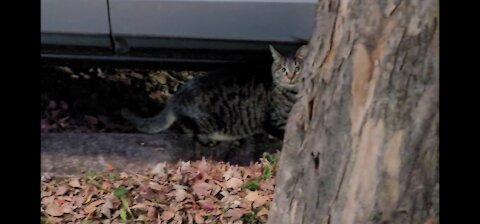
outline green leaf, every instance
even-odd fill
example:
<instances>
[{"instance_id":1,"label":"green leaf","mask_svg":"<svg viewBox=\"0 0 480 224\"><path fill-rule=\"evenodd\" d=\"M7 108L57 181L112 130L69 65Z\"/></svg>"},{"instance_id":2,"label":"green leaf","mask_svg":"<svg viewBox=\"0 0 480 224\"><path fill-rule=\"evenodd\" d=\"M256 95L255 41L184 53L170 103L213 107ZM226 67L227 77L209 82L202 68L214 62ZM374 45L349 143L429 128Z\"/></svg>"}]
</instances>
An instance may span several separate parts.
<instances>
[{"instance_id":1,"label":"green leaf","mask_svg":"<svg viewBox=\"0 0 480 224\"><path fill-rule=\"evenodd\" d=\"M126 210L123 208L121 208L120 211L120 215L121 219L125 222L127 221L127 217Z\"/></svg>"},{"instance_id":2,"label":"green leaf","mask_svg":"<svg viewBox=\"0 0 480 224\"><path fill-rule=\"evenodd\" d=\"M262 158L264 159L274 166L276 166L276 165L278 161L278 153L272 154L265 152L264 154L263 152Z\"/></svg>"},{"instance_id":3,"label":"green leaf","mask_svg":"<svg viewBox=\"0 0 480 224\"><path fill-rule=\"evenodd\" d=\"M96 177L92 171L90 170L86 170L88 171L84 174L83 179L83 181L86 182L91 179L93 178L94 179Z\"/></svg>"},{"instance_id":4,"label":"green leaf","mask_svg":"<svg viewBox=\"0 0 480 224\"><path fill-rule=\"evenodd\" d=\"M123 207L124 208L128 211L131 216L133 217L133 214L129 208L129 201L125 198L121 198L122 203Z\"/></svg>"},{"instance_id":5,"label":"green leaf","mask_svg":"<svg viewBox=\"0 0 480 224\"><path fill-rule=\"evenodd\" d=\"M124 186L120 186L114 190L114 195L120 198L124 196L128 191Z\"/></svg>"},{"instance_id":6,"label":"green leaf","mask_svg":"<svg viewBox=\"0 0 480 224\"><path fill-rule=\"evenodd\" d=\"M252 212L245 214L241 217L241 220L244 222L242 223L251 224L258 224L262 223L256 218L254 213Z\"/></svg>"},{"instance_id":7,"label":"green leaf","mask_svg":"<svg viewBox=\"0 0 480 224\"><path fill-rule=\"evenodd\" d=\"M111 181L115 181L119 179L119 175L118 174L110 173L109 174L109 180Z\"/></svg>"},{"instance_id":8,"label":"green leaf","mask_svg":"<svg viewBox=\"0 0 480 224\"><path fill-rule=\"evenodd\" d=\"M266 165L263 170L262 177L264 179L266 179L271 178L272 174L271 170L271 166L270 165Z\"/></svg>"},{"instance_id":9,"label":"green leaf","mask_svg":"<svg viewBox=\"0 0 480 224\"><path fill-rule=\"evenodd\" d=\"M257 179L252 179L248 181L242 186L242 188L252 190L252 191L257 190L261 187L260 186Z\"/></svg>"}]
</instances>

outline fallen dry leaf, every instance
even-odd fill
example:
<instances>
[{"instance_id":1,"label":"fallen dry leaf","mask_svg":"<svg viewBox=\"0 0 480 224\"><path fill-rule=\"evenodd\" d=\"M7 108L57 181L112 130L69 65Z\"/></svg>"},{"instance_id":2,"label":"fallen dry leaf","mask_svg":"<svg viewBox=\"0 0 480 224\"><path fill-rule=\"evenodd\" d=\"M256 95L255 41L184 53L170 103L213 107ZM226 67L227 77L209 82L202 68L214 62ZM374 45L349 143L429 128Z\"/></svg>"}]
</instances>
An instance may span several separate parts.
<instances>
[{"instance_id":1,"label":"fallen dry leaf","mask_svg":"<svg viewBox=\"0 0 480 224\"><path fill-rule=\"evenodd\" d=\"M148 209L147 216L148 218L153 219L156 217L157 217L157 209L154 207L149 207Z\"/></svg>"},{"instance_id":2,"label":"fallen dry leaf","mask_svg":"<svg viewBox=\"0 0 480 224\"><path fill-rule=\"evenodd\" d=\"M184 186L178 185L174 185L175 191L175 199L177 202L181 202L182 201L187 197L188 193L185 191L186 187Z\"/></svg>"},{"instance_id":3,"label":"fallen dry leaf","mask_svg":"<svg viewBox=\"0 0 480 224\"><path fill-rule=\"evenodd\" d=\"M48 204L45 210L45 211L48 215L56 217L64 215L63 214L63 210L60 206L56 205L58 204L53 202L49 204Z\"/></svg>"},{"instance_id":4,"label":"fallen dry leaf","mask_svg":"<svg viewBox=\"0 0 480 224\"><path fill-rule=\"evenodd\" d=\"M249 192L246 196L245 199L252 202L256 200L257 200L257 199L259 196L258 191L253 191Z\"/></svg>"},{"instance_id":5,"label":"fallen dry leaf","mask_svg":"<svg viewBox=\"0 0 480 224\"><path fill-rule=\"evenodd\" d=\"M196 182L192 187L194 193L200 197L202 197L208 195L209 195L210 190L211 188L209 184L204 182Z\"/></svg>"},{"instance_id":6,"label":"fallen dry leaf","mask_svg":"<svg viewBox=\"0 0 480 224\"><path fill-rule=\"evenodd\" d=\"M162 192L165 190L165 187L155 182L149 182L149 187L154 190L156 190Z\"/></svg>"},{"instance_id":7,"label":"fallen dry leaf","mask_svg":"<svg viewBox=\"0 0 480 224\"><path fill-rule=\"evenodd\" d=\"M84 203L85 199L85 197L81 196L77 196L79 197L75 197L74 201L74 205L77 207L79 207Z\"/></svg>"},{"instance_id":8,"label":"fallen dry leaf","mask_svg":"<svg viewBox=\"0 0 480 224\"><path fill-rule=\"evenodd\" d=\"M129 175L125 172L121 172L120 174L120 178L123 179L125 179L129 177Z\"/></svg>"},{"instance_id":9,"label":"fallen dry leaf","mask_svg":"<svg viewBox=\"0 0 480 224\"><path fill-rule=\"evenodd\" d=\"M50 197L46 197L42 198L41 203L42 204L47 205L51 203L53 203L53 202L55 198L55 196L48 196Z\"/></svg>"},{"instance_id":10,"label":"fallen dry leaf","mask_svg":"<svg viewBox=\"0 0 480 224\"><path fill-rule=\"evenodd\" d=\"M154 92L149 94L149 97L155 100L161 100L163 95L162 91L156 91Z\"/></svg>"},{"instance_id":11,"label":"fallen dry leaf","mask_svg":"<svg viewBox=\"0 0 480 224\"><path fill-rule=\"evenodd\" d=\"M64 185L58 187L56 192L55 194L59 196L63 195L68 191L68 187Z\"/></svg>"},{"instance_id":12,"label":"fallen dry leaf","mask_svg":"<svg viewBox=\"0 0 480 224\"><path fill-rule=\"evenodd\" d=\"M198 169L201 173L205 173L209 171L210 169L209 165L208 164L205 159L205 157L202 157L202 159L200 163L199 163L197 167Z\"/></svg>"},{"instance_id":13,"label":"fallen dry leaf","mask_svg":"<svg viewBox=\"0 0 480 224\"><path fill-rule=\"evenodd\" d=\"M234 220L240 219L243 215L249 213L249 211L245 209L241 208L234 208L229 210L225 213L224 217L230 217Z\"/></svg>"},{"instance_id":14,"label":"fallen dry leaf","mask_svg":"<svg viewBox=\"0 0 480 224\"><path fill-rule=\"evenodd\" d=\"M164 177L166 177L167 173L165 169L166 169L166 162L161 162L163 163L159 163L152 169L151 173L161 178Z\"/></svg>"},{"instance_id":15,"label":"fallen dry leaf","mask_svg":"<svg viewBox=\"0 0 480 224\"><path fill-rule=\"evenodd\" d=\"M104 164L107 171L111 171L114 170L114 169L113 165L109 163L106 163Z\"/></svg>"},{"instance_id":16,"label":"fallen dry leaf","mask_svg":"<svg viewBox=\"0 0 480 224\"><path fill-rule=\"evenodd\" d=\"M73 211L72 207L68 204L67 204L63 206L62 207L62 211L65 215L67 213L72 214L73 212Z\"/></svg>"},{"instance_id":17,"label":"fallen dry leaf","mask_svg":"<svg viewBox=\"0 0 480 224\"><path fill-rule=\"evenodd\" d=\"M69 181L68 185L69 183L69 186L76 188L81 188L80 181L79 183L79 178L73 178Z\"/></svg>"},{"instance_id":18,"label":"fallen dry leaf","mask_svg":"<svg viewBox=\"0 0 480 224\"><path fill-rule=\"evenodd\" d=\"M99 200L92 202L84 208L85 213L88 214L89 214L95 211L100 204L104 203L104 200L103 199L99 199Z\"/></svg>"},{"instance_id":19,"label":"fallen dry leaf","mask_svg":"<svg viewBox=\"0 0 480 224\"><path fill-rule=\"evenodd\" d=\"M270 199L270 197L266 196L258 196L255 200L252 206L255 208L260 207L266 204Z\"/></svg>"},{"instance_id":20,"label":"fallen dry leaf","mask_svg":"<svg viewBox=\"0 0 480 224\"><path fill-rule=\"evenodd\" d=\"M265 215L268 215L268 210L264 207L263 206L260 210L256 215L258 217Z\"/></svg>"},{"instance_id":21,"label":"fallen dry leaf","mask_svg":"<svg viewBox=\"0 0 480 224\"><path fill-rule=\"evenodd\" d=\"M110 210L114 208L113 205L112 201L108 198L106 196L105 201L105 202L101 207L101 213L107 217L110 218L111 216L111 212Z\"/></svg>"},{"instance_id":22,"label":"fallen dry leaf","mask_svg":"<svg viewBox=\"0 0 480 224\"><path fill-rule=\"evenodd\" d=\"M202 209L209 211L214 210L216 207L215 203L210 199L206 199L204 200L199 200L198 203Z\"/></svg>"},{"instance_id":23,"label":"fallen dry leaf","mask_svg":"<svg viewBox=\"0 0 480 224\"><path fill-rule=\"evenodd\" d=\"M258 209L256 221L264 224L268 218L268 210L273 196L274 176L266 180L261 179L263 168L259 162L246 167L229 165L222 162L214 162L203 159L201 161L179 162L174 164L158 163L156 171L147 169L138 173L133 173L109 171L94 174L96 183L83 184L79 177L54 177L48 182L41 182L42 189L41 200L42 204L41 209L42 218L57 218L58 223L78 223L84 220L94 220L99 222L122 223L119 210L125 206L119 198L114 195L114 189L123 186L129 192L121 197L128 201L127 210L130 221L145 223L162 223L169 224L176 223L197 224L206 223L242 223L241 217L247 214L254 214L252 209ZM242 188L245 180L257 179L260 188L254 191Z\"/></svg>"},{"instance_id":24,"label":"fallen dry leaf","mask_svg":"<svg viewBox=\"0 0 480 224\"><path fill-rule=\"evenodd\" d=\"M231 178L226 182L226 186L227 188L231 188L235 190L236 189L240 188L243 184L243 181L237 178L233 177Z\"/></svg>"},{"instance_id":25,"label":"fallen dry leaf","mask_svg":"<svg viewBox=\"0 0 480 224\"><path fill-rule=\"evenodd\" d=\"M205 222L203 217L201 213L197 212L194 217L195 222L199 224L203 224Z\"/></svg>"},{"instance_id":26,"label":"fallen dry leaf","mask_svg":"<svg viewBox=\"0 0 480 224\"><path fill-rule=\"evenodd\" d=\"M162 213L161 218L162 220L167 221L171 219L175 216L175 213L169 210L166 210Z\"/></svg>"}]
</instances>

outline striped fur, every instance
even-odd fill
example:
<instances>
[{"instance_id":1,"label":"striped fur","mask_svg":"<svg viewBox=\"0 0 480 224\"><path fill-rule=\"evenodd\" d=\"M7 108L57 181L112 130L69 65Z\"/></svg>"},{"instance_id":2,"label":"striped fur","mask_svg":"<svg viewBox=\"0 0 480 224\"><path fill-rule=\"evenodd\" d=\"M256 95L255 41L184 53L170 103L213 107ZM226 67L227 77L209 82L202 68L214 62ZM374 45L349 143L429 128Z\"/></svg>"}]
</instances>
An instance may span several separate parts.
<instances>
[{"instance_id":1,"label":"striped fur","mask_svg":"<svg viewBox=\"0 0 480 224\"><path fill-rule=\"evenodd\" d=\"M139 131L150 133L157 133L168 129L174 122L178 121L187 133L192 133L200 139L205 139L215 141L232 141L246 138L253 135L263 133L268 127L284 129L287 116L295 100L296 88L298 81L298 72L286 75L280 72L284 66L289 70L300 65L298 61L291 58L285 58L271 47L274 62L271 69L256 67L236 67L197 77L187 82L175 95L170 98L162 112L151 118L140 118L126 109L122 109L122 116L136 126Z\"/></svg>"}]
</instances>

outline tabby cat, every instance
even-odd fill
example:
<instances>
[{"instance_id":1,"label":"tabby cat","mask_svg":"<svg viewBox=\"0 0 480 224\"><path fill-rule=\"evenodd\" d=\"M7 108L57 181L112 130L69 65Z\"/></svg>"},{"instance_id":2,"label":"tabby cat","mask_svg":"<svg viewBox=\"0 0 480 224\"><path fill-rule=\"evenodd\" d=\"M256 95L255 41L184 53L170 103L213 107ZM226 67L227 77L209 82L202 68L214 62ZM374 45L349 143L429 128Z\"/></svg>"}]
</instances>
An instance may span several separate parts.
<instances>
[{"instance_id":1,"label":"tabby cat","mask_svg":"<svg viewBox=\"0 0 480 224\"><path fill-rule=\"evenodd\" d=\"M149 118L142 118L135 115L126 108L122 109L122 115L125 119L134 124L139 131L150 133L157 133L168 129L174 122L178 121L186 133L193 134L201 143L224 141L233 141L247 138L254 135L267 132L279 138L283 138L283 132L288 114L294 102L300 80L299 74L301 62L306 52L306 45L297 50L295 56L286 57L282 55L270 45L273 62L271 68L253 67L243 67L214 72L194 78L183 85L168 101L164 109L156 116Z\"/></svg>"}]
</instances>

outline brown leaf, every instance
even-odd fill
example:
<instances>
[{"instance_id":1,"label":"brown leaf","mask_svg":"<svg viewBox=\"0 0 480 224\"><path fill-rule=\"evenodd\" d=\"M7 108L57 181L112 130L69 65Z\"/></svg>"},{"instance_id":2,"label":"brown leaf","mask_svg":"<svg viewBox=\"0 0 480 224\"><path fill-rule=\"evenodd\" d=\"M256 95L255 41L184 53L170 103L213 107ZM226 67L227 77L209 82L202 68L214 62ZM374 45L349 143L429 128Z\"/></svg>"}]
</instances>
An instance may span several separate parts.
<instances>
[{"instance_id":1,"label":"brown leaf","mask_svg":"<svg viewBox=\"0 0 480 224\"><path fill-rule=\"evenodd\" d=\"M99 200L93 202L88 205L84 208L85 213L89 214L95 211L100 204L104 203L104 200L103 199L99 199Z\"/></svg>"},{"instance_id":2,"label":"brown leaf","mask_svg":"<svg viewBox=\"0 0 480 224\"><path fill-rule=\"evenodd\" d=\"M235 190L236 189L240 188L243 184L243 181L237 178L233 177L231 178L226 182L226 186L227 188L231 188Z\"/></svg>"},{"instance_id":3,"label":"brown leaf","mask_svg":"<svg viewBox=\"0 0 480 224\"><path fill-rule=\"evenodd\" d=\"M215 184L212 188L212 191L211 195L215 195L214 196L218 194L222 189L222 186L216 185Z\"/></svg>"},{"instance_id":4,"label":"brown leaf","mask_svg":"<svg viewBox=\"0 0 480 224\"><path fill-rule=\"evenodd\" d=\"M106 181L104 181L101 186L102 188L102 189L106 190L110 190L112 186L112 184L110 182Z\"/></svg>"},{"instance_id":5,"label":"brown leaf","mask_svg":"<svg viewBox=\"0 0 480 224\"><path fill-rule=\"evenodd\" d=\"M155 182L149 182L149 187L154 190L161 191L159 192L163 192L167 189L162 185L161 185Z\"/></svg>"},{"instance_id":6,"label":"brown leaf","mask_svg":"<svg viewBox=\"0 0 480 224\"><path fill-rule=\"evenodd\" d=\"M202 209L209 211L214 210L216 207L215 203L210 199L206 199L204 200L199 200L198 203Z\"/></svg>"},{"instance_id":7,"label":"brown leaf","mask_svg":"<svg viewBox=\"0 0 480 224\"><path fill-rule=\"evenodd\" d=\"M194 217L195 222L199 224L203 224L204 223L204 219L202 215L203 214L201 214L197 212Z\"/></svg>"},{"instance_id":8,"label":"brown leaf","mask_svg":"<svg viewBox=\"0 0 480 224\"><path fill-rule=\"evenodd\" d=\"M167 221L171 219L175 216L175 213L169 210L166 210L162 213L161 218L162 220Z\"/></svg>"},{"instance_id":9,"label":"brown leaf","mask_svg":"<svg viewBox=\"0 0 480 224\"><path fill-rule=\"evenodd\" d=\"M204 182L196 182L192 187L193 192L197 195L201 197L208 195L211 188L210 185Z\"/></svg>"},{"instance_id":10,"label":"brown leaf","mask_svg":"<svg viewBox=\"0 0 480 224\"><path fill-rule=\"evenodd\" d=\"M245 199L244 200L240 200L240 205L238 206L246 209L250 209L252 205L252 202L249 201Z\"/></svg>"},{"instance_id":11,"label":"brown leaf","mask_svg":"<svg viewBox=\"0 0 480 224\"><path fill-rule=\"evenodd\" d=\"M194 224L194 219L191 213L187 213L187 223L185 224Z\"/></svg>"},{"instance_id":12,"label":"brown leaf","mask_svg":"<svg viewBox=\"0 0 480 224\"><path fill-rule=\"evenodd\" d=\"M129 72L129 75L135 78L139 79L143 79L145 77L143 75L135 72L131 72L130 74Z\"/></svg>"},{"instance_id":13,"label":"brown leaf","mask_svg":"<svg viewBox=\"0 0 480 224\"><path fill-rule=\"evenodd\" d=\"M164 84L166 84L167 80L167 78L165 74L163 73L165 72L163 72L159 73L156 77L156 81L163 85Z\"/></svg>"},{"instance_id":14,"label":"brown leaf","mask_svg":"<svg viewBox=\"0 0 480 224\"><path fill-rule=\"evenodd\" d=\"M73 178L69 181L68 185L75 188L81 188L81 187L80 183L79 178Z\"/></svg>"},{"instance_id":15,"label":"brown leaf","mask_svg":"<svg viewBox=\"0 0 480 224\"><path fill-rule=\"evenodd\" d=\"M123 179L127 178L130 176L125 172L121 172L120 174L120 178Z\"/></svg>"},{"instance_id":16,"label":"brown leaf","mask_svg":"<svg viewBox=\"0 0 480 224\"><path fill-rule=\"evenodd\" d=\"M260 188L264 190L274 191L274 178L270 179L268 179L264 181L260 182Z\"/></svg>"},{"instance_id":17,"label":"brown leaf","mask_svg":"<svg viewBox=\"0 0 480 224\"><path fill-rule=\"evenodd\" d=\"M148 218L153 219L157 217L157 209L154 207L149 207L148 209L147 216Z\"/></svg>"},{"instance_id":18,"label":"brown leaf","mask_svg":"<svg viewBox=\"0 0 480 224\"><path fill-rule=\"evenodd\" d=\"M149 97L155 100L160 100L162 99L162 95L163 95L162 91L156 90L158 91L153 92L149 94Z\"/></svg>"},{"instance_id":19,"label":"brown leaf","mask_svg":"<svg viewBox=\"0 0 480 224\"><path fill-rule=\"evenodd\" d=\"M77 207L81 207L79 206L83 205L84 200L85 202L85 197L81 196L77 196L79 197L75 197L74 201L74 205Z\"/></svg>"},{"instance_id":20,"label":"brown leaf","mask_svg":"<svg viewBox=\"0 0 480 224\"><path fill-rule=\"evenodd\" d=\"M182 219L184 218L181 218L185 215L184 212L180 212L182 211L175 213L175 216L173 222L172 220L172 224L182 224Z\"/></svg>"},{"instance_id":21,"label":"brown leaf","mask_svg":"<svg viewBox=\"0 0 480 224\"><path fill-rule=\"evenodd\" d=\"M113 165L109 163L105 163L104 165L106 170L109 171L115 170L114 169Z\"/></svg>"},{"instance_id":22,"label":"brown leaf","mask_svg":"<svg viewBox=\"0 0 480 224\"><path fill-rule=\"evenodd\" d=\"M41 181L46 182L48 182L53 178L49 175L51 174L45 173L47 174L43 174L41 177Z\"/></svg>"},{"instance_id":23,"label":"brown leaf","mask_svg":"<svg viewBox=\"0 0 480 224\"><path fill-rule=\"evenodd\" d=\"M62 206L65 202L65 200L64 199L59 197L60 198L58 198L55 200L54 201L60 206Z\"/></svg>"},{"instance_id":24,"label":"brown leaf","mask_svg":"<svg viewBox=\"0 0 480 224\"><path fill-rule=\"evenodd\" d=\"M46 205L50 204L51 202L52 204L55 198L55 196L50 196L48 197L43 198L42 197L41 204Z\"/></svg>"},{"instance_id":25,"label":"brown leaf","mask_svg":"<svg viewBox=\"0 0 480 224\"><path fill-rule=\"evenodd\" d=\"M229 180L233 175L233 171L230 166L227 171L223 174L223 176L225 180Z\"/></svg>"},{"instance_id":26,"label":"brown leaf","mask_svg":"<svg viewBox=\"0 0 480 224\"><path fill-rule=\"evenodd\" d=\"M210 169L209 164L206 162L205 157L202 157L202 159L197 168L198 168L198 169L201 173L205 173L209 171Z\"/></svg>"},{"instance_id":27,"label":"brown leaf","mask_svg":"<svg viewBox=\"0 0 480 224\"><path fill-rule=\"evenodd\" d=\"M151 171L150 173L155 175L161 178L167 176L166 167L166 162L161 162L163 163L158 163Z\"/></svg>"},{"instance_id":28,"label":"brown leaf","mask_svg":"<svg viewBox=\"0 0 480 224\"><path fill-rule=\"evenodd\" d=\"M45 210L46 213L51 216L57 217L63 215L63 209L55 203L51 203L49 204L48 204Z\"/></svg>"},{"instance_id":29,"label":"brown leaf","mask_svg":"<svg viewBox=\"0 0 480 224\"><path fill-rule=\"evenodd\" d=\"M175 190L175 199L177 202L181 202L182 201L186 198L188 194L185 190L185 187L180 185L176 185L174 186Z\"/></svg>"},{"instance_id":30,"label":"brown leaf","mask_svg":"<svg viewBox=\"0 0 480 224\"><path fill-rule=\"evenodd\" d=\"M268 215L268 210L264 207L262 207L259 212L255 215L258 217L262 216L263 215Z\"/></svg>"},{"instance_id":31,"label":"brown leaf","mask_svg":"<svg viewBox=\"0 0 480 224\"><path fill-rule=\"evenodd\" d=\"M137 209L146 210L150 207L149 206L143 203L139 203L139 204L134 205L130 208L133 209Z\"/></svg>"},{"instance_id":32,"label":"brown leaf","mask_svg":"<svg viewBox=\"0 0 480 224\"><path fill-rule=\"evenodd\" d=\"M62 209L62 211L65 215L65 213L73 214L73 210L71 206L72 205L66 204L65 205L61 207Z\"/></svg>"},{"instance_id":33,"label":"brown leaf","mask_svg":"<svg viewBox=\"0 0 480 224\"><path fill-rule=\"evenodd\" d=\"M185 162L181 161L180 166L180 171L184 172L191 171L192 167L191 166L191 162L189 161Z\"/></svg>"},{"instance_id":34,"label":"brown leaf","mask_svg":"<svg viewBox=\"0 0 480 224\"><path fill-rule=\"evenodd\" d=\"M47 223L60 223L64 220L62 218L54 217L47 217L47 221L48 219Z\"/></svg>"},{"instance_id":35,"label":"brown leaf","mask_svg":"<svg viewBox=\"0 0 480 224\"><path fill-rule=\"evenodd\" d=\"M234 220L240 219L243 215L249 213L249 211L245 209L239 208L229 209L225 214L224 217L230 217Z\"/></svg>"},{"instance_id":36,"label":"brown leaf","mask_svg":"<svg viewBox=\"0 0 480 224\"><path fill-rule=\"evenodd\" d=\"M257 200L257 199L259 196L258 191L251 191L246 195L245 199L252 202L256 200Z\"/></svg>"},{"instance_id":37,"label":"brown leaf","mask_svg":"<svg viewBox=\"0 0 480 224\"><path fill-rule=\"evenodd\" d=\"M434 224L434 219L435 218L431 217L430 218L426 220L424 224Z\"/></svg>"},{"instance_id":38,"label":"brown leaf","mask_svg":"<svg viewBox=\"0 0 480 224\"><path fill-rule=\"evenodd\" d=\"M114 208L113 207L113 205L111 201L107 199L106 199L105 203L101 206L101 214L105 215L108 219L109 218L111 217L111 213L110 209Z\"/></svg>"},{"instance_id":39,"label":"brown leaf","mask_svg":"<svg viewBox=\"0 0 480 224\"><path fill-rule=\"evenodd\" d=\"M55 194L60 196L63 195L68 191L68 187L64 185L58 187L56 192Z\"/></svg>"},{"instance_id":40,"label":"brown leaf","mask_svg":"<svg viewBox=\"0 0 480 224\"><path fill-rule=\"evenodd\" d=\"M145 215L141 214L136 218L136 219L135 221L143 223L147 223L148 219Z\"/></svg>"},{"instance_id":41,"label":"brown leaf","mask_svg":"<svg viewBox=\"0 0 480 224\"><path fill-rule=\"evenodd\" d=\"M267 202L268 200L269 202L269 197L267 196L258 196L255 200L253 204L254 209L255 208L265 205Z\"/></svg>"}]
</instances>

